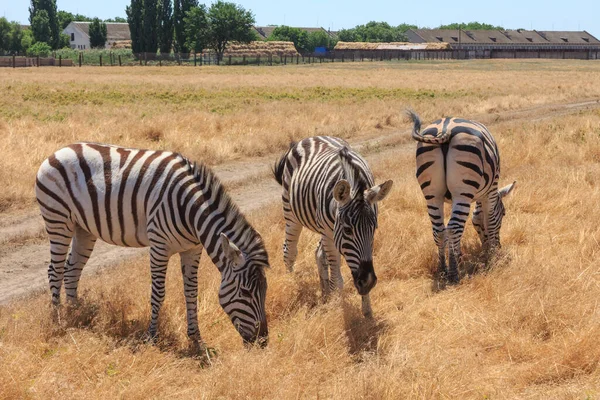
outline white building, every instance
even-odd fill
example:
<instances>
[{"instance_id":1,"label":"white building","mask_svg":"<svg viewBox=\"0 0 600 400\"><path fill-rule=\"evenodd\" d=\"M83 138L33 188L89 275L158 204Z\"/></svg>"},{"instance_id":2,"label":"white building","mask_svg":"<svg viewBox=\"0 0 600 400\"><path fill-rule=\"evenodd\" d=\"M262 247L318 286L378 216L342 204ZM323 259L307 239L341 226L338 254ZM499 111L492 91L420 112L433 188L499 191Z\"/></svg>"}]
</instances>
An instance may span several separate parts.
<instances>
[{"instance_id":1,"label":"white building","mask_svg":"<svg viewBox=\"0 0 600 400\"><path fill-rule=\"evenodd\" d=\"M68 35L70 39L70 47L73 49L85 50L90 48L89 28L90 22L77 22L73 21L61 32ZM107 30L107 41L104 48L111 48L115 42L126 41L131 39L128 23L110 23L106 22Z\"/></svg>"}]
</instances>

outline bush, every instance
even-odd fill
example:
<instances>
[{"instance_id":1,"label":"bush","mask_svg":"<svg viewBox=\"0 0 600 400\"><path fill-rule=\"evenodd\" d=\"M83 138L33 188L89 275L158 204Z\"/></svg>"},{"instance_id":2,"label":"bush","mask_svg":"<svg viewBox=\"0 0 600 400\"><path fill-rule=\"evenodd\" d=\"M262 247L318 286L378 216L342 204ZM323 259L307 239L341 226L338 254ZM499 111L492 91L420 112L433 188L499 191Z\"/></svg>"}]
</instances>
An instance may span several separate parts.
<instances>
[{"instance_id":1,"label":"bush","mask_svg":"<svg viewBox=\"0 0 600 400\"><path fill-rule=\"evenodd\" d=\"M27 49L27 56L32 57L40 56L41 57L48 57L50 54L52 49L51 48L47 43L43 42L37 42Z\"/></svg>"}]
</instances>

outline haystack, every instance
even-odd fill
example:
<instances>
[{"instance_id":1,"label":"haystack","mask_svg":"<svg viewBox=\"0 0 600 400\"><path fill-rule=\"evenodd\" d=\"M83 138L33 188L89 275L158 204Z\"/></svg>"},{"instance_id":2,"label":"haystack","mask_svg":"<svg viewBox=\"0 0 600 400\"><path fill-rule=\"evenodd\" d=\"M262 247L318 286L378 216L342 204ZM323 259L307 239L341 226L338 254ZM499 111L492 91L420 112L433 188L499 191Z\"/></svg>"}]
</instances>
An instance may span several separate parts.
<instances>
[{"instance_id":1,"label":"haystack","mask_svg":"<svg viewBox=\"0 0 600 400\"><path fill-rule=\"evenodd\" d=\"M259 56L267 56L271 55L284 56L296 56L299 54L294 46L293 42L281 41L254 41L247 44L237 43L230 43L224 53L225 56L241 56L245 55L254 57Z\"/></svg>"},{"instance_id":2,"label":"haystack","mask_svg":"<svg viewBox=\"0 0 600 400\"><path fill-rule=\"evenodd\" d=\"M438 43L421 43L399 42L380 43L368 42L345 42L339 41L333 50L369 51L376 50L443 50L450 49L450 45L444 42Z\"/></svg>"},{"instance_id":3,"label":"haystack","mask_svg":"<svg viewBox=\"0 0 600 400\"><path fill-rule=\"evenodd\" d=\"M131 49L132 47L132 41L130 40L123 40L119 41L115 41L111 43L111 49Z\"/></svg>"}]
</instances>

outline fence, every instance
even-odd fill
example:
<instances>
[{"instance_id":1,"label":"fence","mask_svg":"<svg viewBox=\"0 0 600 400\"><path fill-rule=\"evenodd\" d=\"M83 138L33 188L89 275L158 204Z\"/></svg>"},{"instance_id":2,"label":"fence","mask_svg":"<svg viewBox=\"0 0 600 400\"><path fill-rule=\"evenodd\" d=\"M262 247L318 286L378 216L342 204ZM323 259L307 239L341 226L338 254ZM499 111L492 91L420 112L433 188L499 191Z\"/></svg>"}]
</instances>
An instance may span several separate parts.
<instances>
[{"instance_id":1,"label":"fence","mask_svg":"<svg viewBox=\"0 0 600 400\"><path fill-rule=\"evenodd\" d=\"M63 66L124 66L139 65L166 66L170 65L189 66L218 65L251 65L262 66L358 62L428 60L474 59L503 58L539 58L562 59L600 59L600 49L564 49L556 50L531 48L527 49L500 49L430 50L341 50L324 53L284 54L225 54L220 60L214 52L188 54L172 53L167 54L153 53L126 54L78 52L66 59L59 52L58 57L43 58L37 57L0 57L0 67Z\"/></svg>"}]
</instances>

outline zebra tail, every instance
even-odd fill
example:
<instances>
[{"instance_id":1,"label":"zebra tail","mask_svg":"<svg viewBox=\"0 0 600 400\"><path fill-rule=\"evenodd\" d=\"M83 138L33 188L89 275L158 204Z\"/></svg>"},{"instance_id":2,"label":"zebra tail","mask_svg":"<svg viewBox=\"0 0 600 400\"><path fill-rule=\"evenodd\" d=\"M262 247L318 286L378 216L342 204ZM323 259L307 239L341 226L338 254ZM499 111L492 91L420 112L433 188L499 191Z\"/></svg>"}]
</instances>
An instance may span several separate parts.
<instances>
[{"instance_id":1,"label":"zebra tail","mask_svg":"<svg viewBox=\"0 0 600 400\"><path fill-rule=\"evenodd\" d=\"M406 112L407 116L412 120L413 124L413 129L411 134L413 139L419 142L434 144L441 144L445 143L449 141L451 136L450 132L446 132L440 135L434 136L425 136L420 132L421 128L421 122L420 117L413 111L407 108Z\"/></svg>"},{"instance_id":2,"label":"zebra tail","mask_svg":"<svg viewBox=\"0 0 600 400\"><path fill-rule=\"evenodd\" d=\"M283 186L283 176L285 168L286 161L289 154L291 150L296 144L295 142L291 142L289 148L274 164L272 168L272 172L275 179L279 185Z\"/></svg>"}]
</instances>

